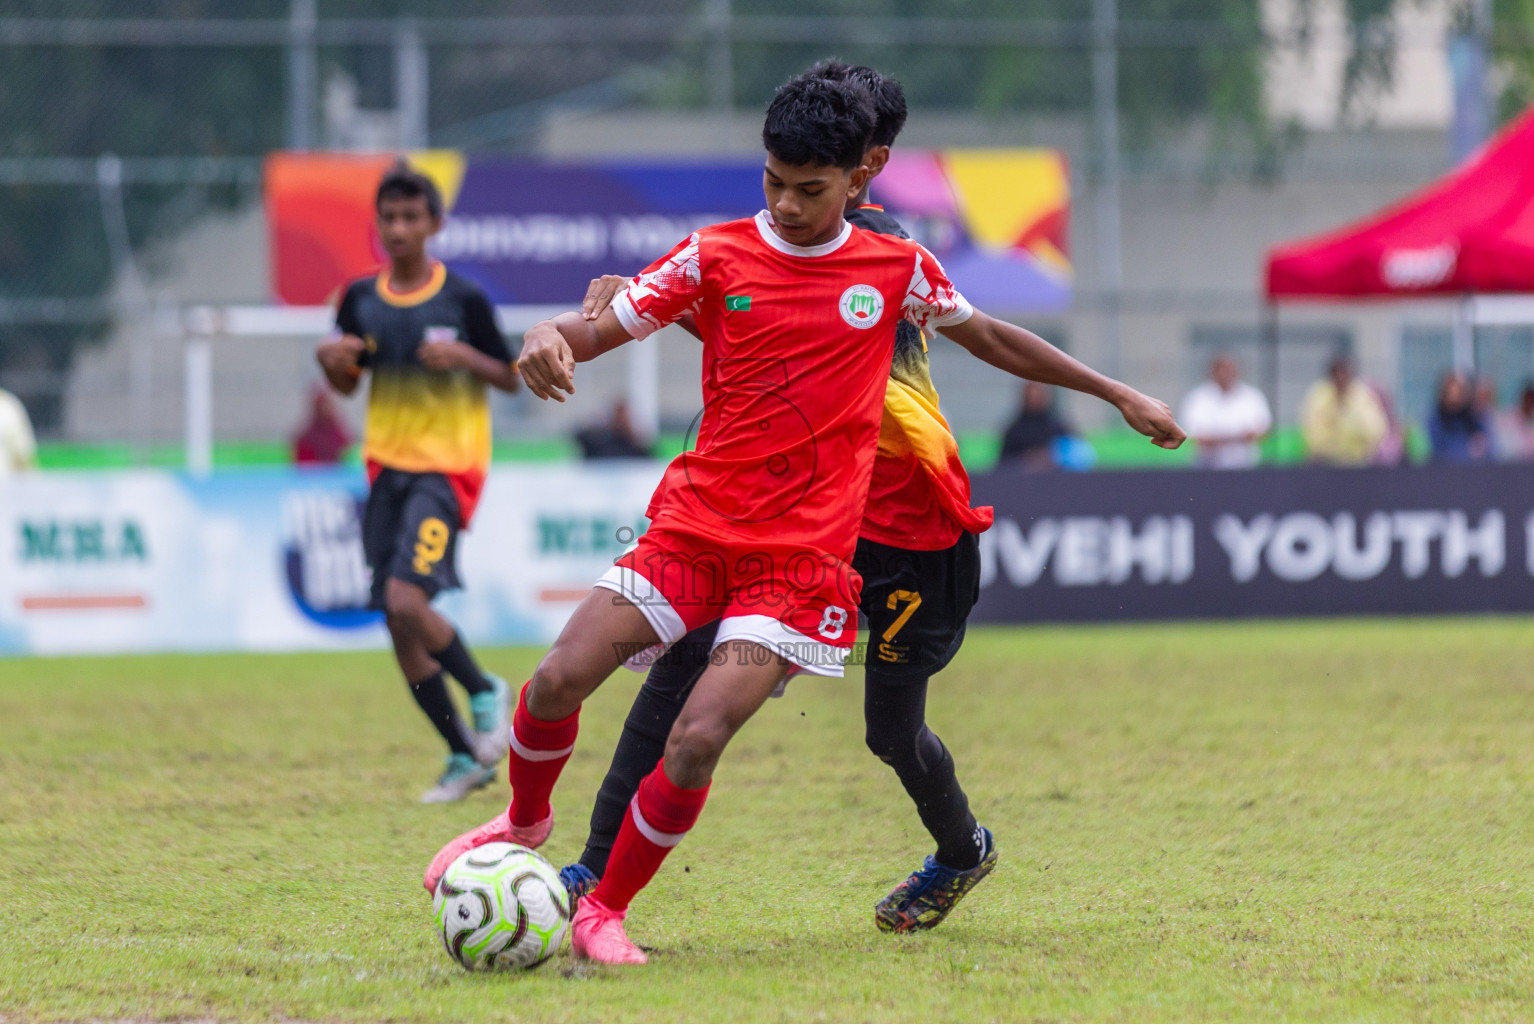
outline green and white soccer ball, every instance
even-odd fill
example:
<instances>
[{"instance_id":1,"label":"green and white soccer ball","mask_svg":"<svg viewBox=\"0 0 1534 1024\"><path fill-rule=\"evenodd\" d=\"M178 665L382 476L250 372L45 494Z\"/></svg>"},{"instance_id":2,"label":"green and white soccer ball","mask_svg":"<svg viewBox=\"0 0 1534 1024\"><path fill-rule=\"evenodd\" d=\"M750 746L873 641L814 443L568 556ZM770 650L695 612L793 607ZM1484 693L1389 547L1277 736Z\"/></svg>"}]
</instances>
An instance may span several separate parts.
<instances>
[{"instance_id":1,"label":"green and white soccer ball","mask_svg":"<svg viewBox=\"0 0 1534 1024\"><path fill-rule=\"evenodd\" d=\"M556 954L566 935L571 915L568 894L554 867L536 852L512 843L491 843L465 852L443 873L434 896L434 924L449 955L468 971L536 967Z\"/></svg>"}]
</instances>

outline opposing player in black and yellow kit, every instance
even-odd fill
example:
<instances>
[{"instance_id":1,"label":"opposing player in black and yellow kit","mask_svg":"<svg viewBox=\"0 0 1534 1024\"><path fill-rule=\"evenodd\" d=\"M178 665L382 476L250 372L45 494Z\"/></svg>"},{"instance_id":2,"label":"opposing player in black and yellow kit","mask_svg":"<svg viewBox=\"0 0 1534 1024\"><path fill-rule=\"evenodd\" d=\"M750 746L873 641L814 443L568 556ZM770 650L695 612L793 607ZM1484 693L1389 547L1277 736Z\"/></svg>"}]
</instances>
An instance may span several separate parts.
<instances>
[{"instance_id":1,"label":"opposing player in black and yellow kit","mask_svg":"<svg viewBox=\"0 0 1534 1024\"><path fill-rule=\"evenodd\" d=\"M417 702L449 746L446 769L422 802L451 802L490 782L508 748L508 687L502 679L480 670L451 623L430 607L438 592L458 587L455 540L470 522L487 473L492 445L487 386L515 392L521 383L487 297L479 288L428 257L427 241L443 224L441 195L430 180L401 162L387 173L377 191L377 226L391 263L381 274L352 282L339 304L334 334L317 349L317 358L331 384L345 395L355 391L365 370L372 373L363 450L371 485L364 516L363 544L373 574L372 604L384 612L398 662ZM447 691L443 672L452 675L469 694L474 729L466 728Z\"/></svg>"}]
</instances>

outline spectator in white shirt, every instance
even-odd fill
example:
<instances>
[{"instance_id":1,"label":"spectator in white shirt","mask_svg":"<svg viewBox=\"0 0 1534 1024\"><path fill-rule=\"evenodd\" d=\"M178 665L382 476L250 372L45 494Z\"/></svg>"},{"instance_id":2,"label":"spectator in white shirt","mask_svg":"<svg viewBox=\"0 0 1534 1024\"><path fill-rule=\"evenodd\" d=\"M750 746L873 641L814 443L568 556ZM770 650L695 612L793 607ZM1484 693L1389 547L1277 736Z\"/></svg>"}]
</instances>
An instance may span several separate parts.
<instances>
[{"instance_id":1,"label":"spectator in white shirt","mask_svg":"<svg viewBox=\"0 0 1534 1024\"><path fill-rule=\"evenodd\" d=\"M1210 379L1193 388L1184 399L1178 420L1196 444L1197 465L1210 468L1231 469L1252 468L1261 460L1258 442L1271 430L1272 418L1266 398L1260 390L1241 381L1238 368L1232 356L1220 354L1211 362Z\"/></svg>"},{"instance_id":2,"label":"spectator in white shirt","mask_svg":"<svg viewBox=\"0 0 1534 1024\"><path fill-rule=\"evenodd\" d=\"M8 391L0 388L0 479L31 468L35 460L35 440L29 417L22 403Z\"/></svg>"}]
</instances>

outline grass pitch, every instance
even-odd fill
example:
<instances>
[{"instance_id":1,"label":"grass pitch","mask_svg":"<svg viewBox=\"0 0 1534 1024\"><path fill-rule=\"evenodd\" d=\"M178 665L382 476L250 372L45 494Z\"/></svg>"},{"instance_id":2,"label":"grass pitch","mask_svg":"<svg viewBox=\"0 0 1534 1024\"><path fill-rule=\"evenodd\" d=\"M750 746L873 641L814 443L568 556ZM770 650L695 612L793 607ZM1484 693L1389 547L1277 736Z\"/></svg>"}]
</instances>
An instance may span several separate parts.
<instances>
[{"instance_id":1,"label":"grass pitch","mask_svg":"<svg viewBox=\"0 0 1534 1024\"><path fill-rule=\"evenodd\" d=\"M862 749L860 681L797 680L747 728L726 757L703 819L630 914L630 934L656 951L648 968L571 973L569 953L531 975L467 976L434 940L420 870L441 842L503 806L505 782L458 805L426 808L413 801L439 768L437 742L412 705L387 655L179 657L0 661L0 1018L468 1021L1201 1021L1206 1020L1509 1021L1533 1018L1534 838L1534 629L1520 621L1413 621L977 631L933 690L929 719L953 750L979 816L998 834L1001 866L936 932L884 937L872 927L871 905L930 849L895 776ZM623 673L587 704L580 745L555 796L559 825L545 852L558 865L578 855L589 807L638 679ZM483 651L485 664L515 680L529 673L538 651Z\"/></svg>"}]
</instances>

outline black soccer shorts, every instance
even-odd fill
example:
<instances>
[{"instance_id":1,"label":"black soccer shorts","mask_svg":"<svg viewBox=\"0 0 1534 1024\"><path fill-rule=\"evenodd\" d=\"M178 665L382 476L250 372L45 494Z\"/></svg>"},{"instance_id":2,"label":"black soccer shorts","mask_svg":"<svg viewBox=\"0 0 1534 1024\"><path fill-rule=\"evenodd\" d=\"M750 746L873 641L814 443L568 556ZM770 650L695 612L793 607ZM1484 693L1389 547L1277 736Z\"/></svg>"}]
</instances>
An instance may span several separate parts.
<instances>
[{"instance_id":1,"label":"black soccer shorts","mask_svg":"<svg viewBox=\"0 0 1534 1024\"><path fill-rule=\"evenodd\" d=\"M442 591L460 587L456 566L456 545L460 521L459 503L446 478L440 474L420 474L385 468L374 481L364 509L362 535L365 557L373 572L370 607L384 611L387 581L392 578L421 587L431 599Z\"/></svg>"},{"instance_id":2,"label":"black soccer shorts","mask_svg":"<svg viewBox=\"0 0 1534 1024\"><path fill-rule=\"evenodd\" d=\"M866 666L871 676L886 680L919 682L946 667L963 644L968 616L979 594L980 559L977 535L965 532L951 548L934 551L912 551L859 538L852 565L864 577L860 608L868 624Z\"/></svg>"}]
</instances>

